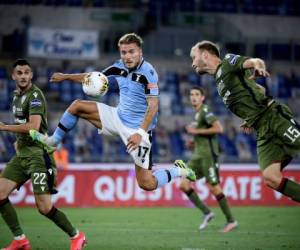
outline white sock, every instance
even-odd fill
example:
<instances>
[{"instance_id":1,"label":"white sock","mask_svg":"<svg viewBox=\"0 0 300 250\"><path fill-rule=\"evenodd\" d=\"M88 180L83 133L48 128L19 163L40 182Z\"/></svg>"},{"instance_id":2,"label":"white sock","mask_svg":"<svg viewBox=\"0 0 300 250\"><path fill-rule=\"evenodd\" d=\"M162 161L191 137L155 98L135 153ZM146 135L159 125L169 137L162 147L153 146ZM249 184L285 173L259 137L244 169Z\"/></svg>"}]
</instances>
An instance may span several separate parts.
<instances>
[{"instance_id":1,"label":"white sock","mask_svg":"<svg viewBox=\"0 0 300 250\"><path fill-rule=\"evenodd\" d=\"M76 230L76 234L72 237L70 238L73 239L77 238L79 234L79 230L77 228Z\"/></svg>"},{"instance_id":2,"label":"white sock","mask_svg":"<svg viewBox=\"0 0 300 250\"><path fill-rule=\"evenodd\" d=\"M25 239L25 234L23 234L19 236L15 236L14 239L17 240L21 240Z\"/></svg>"}]
</instances>

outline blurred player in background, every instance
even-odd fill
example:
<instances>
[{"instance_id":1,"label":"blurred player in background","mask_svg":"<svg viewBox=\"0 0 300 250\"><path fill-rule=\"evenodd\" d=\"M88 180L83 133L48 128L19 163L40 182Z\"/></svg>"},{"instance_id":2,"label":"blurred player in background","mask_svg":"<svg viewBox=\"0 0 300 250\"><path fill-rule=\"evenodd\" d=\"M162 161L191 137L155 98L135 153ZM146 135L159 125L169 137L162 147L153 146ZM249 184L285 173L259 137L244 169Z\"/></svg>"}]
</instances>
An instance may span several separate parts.
<instances>
[{"instance_id":1,"label":"blurred player in background","mask_svg":"<svg viewBox=\"0 0 300 250\"><path fill-rule=\"evenodd\" d=\"M68 170L69 160L69 154L68 150L64 147L64 143L62 141L57 147L54 153L53 154L56 165L59 170Z\"/></svg>"},{"instance_id":2,"label":"blurred player in background","mask_svg":"<svg viewBox=\"0 0 300 250\"><path fill-rule=\"evenodd\" d=\"M265 95L259 86L254 80L257 76L269 77L264 61L258 58L252 58L231 54L227 54L223 60L220 59L220 53L217 45L209 41L202 41L193 46L191 50L192 66L195 71L200 74L209 74L214 75L218 92L227 108L246 122L241 126L247 134L253 129L256 131L257 151L259 165L261 169L263 178L266 185L290 198L296 202L300 202L300 185L290 179L283 177L282 170L300 150L300 127L293 118L293 114L287 106L276 102L272 98Z\"/></svg>"},{"instance_id":3,"label":"blurred player in background","mask_svg":"<svg viewBox=\"0 0 300 250\"><path fill-rule=\"evenodd\" d=\"M186 127L188 133L194 136L193 146L194 150L191 160L186 164L189 168L193 169L198 180L205 176L205 179L211 193L212 192L218 202L220 207L226 218L227 222L221 232L228 232L237 227L238 223L234 220L225 196L220 185L219 174L219 164L218 160L219 152L219 147L216 136L218 134L223 133L223 128L220 122L207 105L203 103L205 99L204 89L197 87L193 87L190 91L190 101L196 113L195 114L194 122ZM198 195L192 187L192 183L188 180L184 179L180 184L180 188L188 197L193 204L203 212L203 220L199 227L200 231L207 227L209 221L213 219L215 215L200 199Z\"/></svg>"},{"instance_id":4,"label":"blurred player in background","mask_svg":"<svg viewBox=\"0 0 300 250\"><path fill-rule=\"evenodd\" d=\"M55 208L51 200L51 194L58 192L55 190L56 182L56 168L52 154L50 154L42 147L40 143L34 142L28 134L30 129L35 129L43 133L47 132L47 114L46 101L42 92L36 85L32 84L32 79L33 75L30 64L24 59L18 59L13 65L12 79L16 81L16 88L14 95L12 106L15 121L15 125L10 125L0 124L0 131L6 131L16 133L17 140L16 145L16 154L9 162L1 174L0 179L0 212L5 223L7 224L14 236L12 243L4 249L7 250L15 250L20 249L27 250L31 249L30 243L23 231L18 220L16 212L9 200L8 197L13 190L18 189L29 179L31 179L36 205L40 213L50 219L60 228L70 236L71 240L71 250L81 250L85 242L85 235L74 227L63 212Z\"/></svg>"},{"instance_id":5,"label":"blurred player in background","mask_svg":"<svg viewBox=\"0 0 300 250\"><path fill-rule=\"evenodd\" d=\"M116 135L121 137L134 161L137 182L142 189L150 191L165 185L172 180L179 177L185 177L193 181L196 177L193 171L175 162L175 166L169 169L162 169L152 172L151 141L151 131L155 128L157 121L159 100L158 77L156 72L152 65L143 59L142 48L142 40L136 33L128 33L121 37L118 44L121 59L117 61L102 72L109 78L109 84L118 84L120 91L120 100L117 107L112 107L105 104L93 101L75 100L68 108L63 115L53 135L49 137L35 131L31 131L32 138L41 142L49 146L57 146L68 132L75 126L79 117L87 120L99 129L99 133L112 136ZM53 82L59 82L67 80L82 83L88 73L76 74L69 74L55 73L50 80Z\"/></svg>"}]
</instances>

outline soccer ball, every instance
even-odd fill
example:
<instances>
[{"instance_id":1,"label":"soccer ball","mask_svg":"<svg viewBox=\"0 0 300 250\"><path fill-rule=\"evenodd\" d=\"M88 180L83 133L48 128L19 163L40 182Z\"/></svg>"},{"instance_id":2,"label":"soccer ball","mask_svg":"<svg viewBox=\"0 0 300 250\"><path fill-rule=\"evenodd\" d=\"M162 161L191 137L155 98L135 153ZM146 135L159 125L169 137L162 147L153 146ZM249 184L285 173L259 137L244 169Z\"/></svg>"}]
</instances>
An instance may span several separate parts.
<instances>
[{"instance_id":1,"label":"soccer ball","mask_svg":"<svg viewBox=\"0 0 300 250\"><path fill-rule=\"evenodd\" d=\"M88 73L86 77L84 78L82 82L82 86L83 92L87 95L95 97L97 97L105 95L107 92L109 87L108 84L108 79L103 73L99 72L90 72L92 73Z\"/></svg>"}]
</instances>

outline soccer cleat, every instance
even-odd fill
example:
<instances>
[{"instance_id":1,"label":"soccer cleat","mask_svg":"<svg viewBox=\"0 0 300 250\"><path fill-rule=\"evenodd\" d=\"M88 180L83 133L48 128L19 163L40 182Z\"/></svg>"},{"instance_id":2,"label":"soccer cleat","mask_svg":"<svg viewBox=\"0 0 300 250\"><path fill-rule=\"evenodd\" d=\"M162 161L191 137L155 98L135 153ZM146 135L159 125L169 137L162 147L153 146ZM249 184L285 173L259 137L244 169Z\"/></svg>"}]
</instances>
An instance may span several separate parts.
<instances>
[{"instance_id":1,"label":"soccer cleat","mask_svg":"<svg viewBox=\"0 0 300 250\"><path fill-rule=\"evenodd\" d=\"M225 233L229 232L238 227L238 222L236 221L232 222L230 222L226 223L224 227L221 231L221 232Z\"/></svg>"},{"instance_id":2,"label":"soccer cleat","mask_svg":"<svg viewBox=\"0 0 300 250\"><path fill-rule=\"evenodd\" d=\"M183 160L176 160L174 163L174 165L180 169L181 173L182 176L193 182L197 181L196 180L196 176L195 172L191 169L187 167L187 166L184 162Z\"/></svg>"},{"instance_id":3,"label":"soccer cleat","mask_svg":"<svg viewBox=\"0 0 300 250\"><path fill-rule=\"evenodd\" d=\"M35 130L31 129L30 131L29 129L29 134L33 141L36 141L42 144L45 150L49 153L53 153L56 149L56 148L48 144L47 141L48 136L45 135Z\"/></svg>"},{"instance_id":4,"label":"soccer cleat","mask_svg":"<svg viewBox=\"0 0 300 250\"><path fill-rule=\"evenodd\" d=\"M87 243L85 236L86 235L82 232L79 232L79 233L76 237L71 239L70 246L70 250L79 250L83 249L83 248Z\"/></svg>"},{"instance_id":5,"label":"soccer cleat","mask_svg":"<svg viewBox=\"0 0 300 250\"><path fill-rule=\"evenodd\" d=\"M206 228L208 224L215 216L216 215L212 212L211 212L207 214L206 213L203 217L203 220L199 227L199 230L202 230Z\"/></svg>"},{"instance_id":6,"label":"soccer cleat","mask_svg":"<svg viewBox=\"0 0 300 250\"><path fill-rule=\"evenodd\" d=\"M19 240L15 240L15 239L12 241L10 245L2 249L3 250L31 250L31 246L29 240L26 238Z\"/></svg>"}]
</instances>

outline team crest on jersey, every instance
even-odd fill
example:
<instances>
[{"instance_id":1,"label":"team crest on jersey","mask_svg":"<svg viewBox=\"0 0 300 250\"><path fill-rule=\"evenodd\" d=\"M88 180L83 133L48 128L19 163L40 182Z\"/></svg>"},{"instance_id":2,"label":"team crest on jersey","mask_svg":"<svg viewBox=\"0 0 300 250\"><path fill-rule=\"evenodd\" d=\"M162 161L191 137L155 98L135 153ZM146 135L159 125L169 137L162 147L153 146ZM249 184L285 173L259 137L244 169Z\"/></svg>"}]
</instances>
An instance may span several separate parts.
<instances>
[{"instance_id":1,"label":"team crest on jersey","mask_svg":"<svg viewBox=\"0 0 300 250\"><path fill-rule=\"evenodd\" d=\"M227 59L231 65L234 65L239 57L240 57L240 55L228 54L225 56L225 59Z\"/></svg>"},{"instance_id":2,"label":"team crest on jersey","mask_svg":"<svg viewBox=\"0 0 300 250\"><path fill-rule=\"evenodd\" d=\"M33 95L36 99L38 95L38 93L36 92L34 92Z\"/></svg>"},{"instance_id":3,"label":"team crest on jersey","mask_svg":"<svg viewBox=\"0 0 300 250\"><path fill-rule=\"evenodd\" d=\"M35 107L43 105L42 104L41 100L37 99L33 99L30 104L31 107Z\"/></svg>"}]
</instances>

